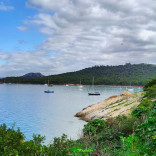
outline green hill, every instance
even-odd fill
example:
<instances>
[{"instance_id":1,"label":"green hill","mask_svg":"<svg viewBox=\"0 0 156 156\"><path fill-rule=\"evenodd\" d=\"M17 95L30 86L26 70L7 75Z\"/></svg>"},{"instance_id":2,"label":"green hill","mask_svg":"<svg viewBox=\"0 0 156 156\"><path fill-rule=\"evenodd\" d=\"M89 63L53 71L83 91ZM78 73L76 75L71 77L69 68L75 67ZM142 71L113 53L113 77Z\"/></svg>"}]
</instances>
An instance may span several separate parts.
<instances>
[{"instance_id":1,"label":"green hill","mask_svg":"<svg viewBox=\"0 0 156 156\"><path fill-rule=\"evenodd\" d=\"M156 77L156 65L148 64L132 64L128 63L124 65L112 66L96 66L73 72L66 73L55 75L45 76L41 78L36 78L30 79L18 77L9 77L0 80L1 82L10 83L24 83L41 84L48 83L48 79L51 84L79 84L81 79L81 83L87 85L91 84L93 75L95 79L95 84L100 85L104 85L102 84L109 85L143 85L153 78Z\"/></svg>"}]
</instances>

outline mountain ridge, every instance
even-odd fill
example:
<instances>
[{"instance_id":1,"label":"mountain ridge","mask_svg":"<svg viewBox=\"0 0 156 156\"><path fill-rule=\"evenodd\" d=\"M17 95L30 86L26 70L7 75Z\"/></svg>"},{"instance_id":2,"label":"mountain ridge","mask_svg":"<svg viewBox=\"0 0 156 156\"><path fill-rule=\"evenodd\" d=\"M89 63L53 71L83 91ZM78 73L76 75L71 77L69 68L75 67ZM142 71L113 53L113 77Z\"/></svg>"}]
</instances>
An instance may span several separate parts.
<instances>
[{"instance_id":1,"label":"mountain ridge","mask_svg":"<svg viewBox=\"0 0 156 156\"><path fill-rule=\"evenodd\" d=\"M82 85L90 85L94 76L95 80L95 85L143 85L147 83L150 80L156 77L156 65L150 64L143 64L145 63L139 64L134 64L126 63L125 65L111 66L95 66L83 69L78 71L65 73L60 74L56 75L51 75L38 78L33 78L13 77L8 77L4 79L1 79L0 81L11 83L21 83L40 84L44 84L48 82L51 84L80 84L80 80Z\"/></svg>"},{"instance_id":2,"label":"mountain ridge","mask_svg":"<svg viewBox=\"0 0 156 156\"><path fill-rule=\"evenodd\" d=\"M36 73L32 72L30 73L28 73L20 77L27 78L39 78L45 76L40 73Z\"/></svg>"}]
</instances>

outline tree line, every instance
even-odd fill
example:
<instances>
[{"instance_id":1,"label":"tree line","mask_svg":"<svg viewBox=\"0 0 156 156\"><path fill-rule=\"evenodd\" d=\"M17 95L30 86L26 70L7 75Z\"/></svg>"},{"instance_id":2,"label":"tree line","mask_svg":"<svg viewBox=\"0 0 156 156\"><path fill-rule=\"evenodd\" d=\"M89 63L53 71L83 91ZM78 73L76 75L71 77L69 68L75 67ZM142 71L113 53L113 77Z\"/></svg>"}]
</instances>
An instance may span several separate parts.
<instances>
[{"instance_id":1,"label":"tree line","mask_svg":"<svg viewBox=\"0 0 156 156\"><path fill-rule=\"evenodd\" d=\"M1 83L15 83L34 84L47 84L48 82L51 84L80 84L80 80L83 85L90 85L92 82L92 78L94 77L96 86L97 85L144 85L150 80L156 76L156 65L148 64L132 64L128 63L124 65L112 66L96 66L88 68L83 69L78 71L65 73L62 74L45 76L40 78L35 78L15 77L8 77L1 79L0 80Z\"/></svg>"}]
</instances>

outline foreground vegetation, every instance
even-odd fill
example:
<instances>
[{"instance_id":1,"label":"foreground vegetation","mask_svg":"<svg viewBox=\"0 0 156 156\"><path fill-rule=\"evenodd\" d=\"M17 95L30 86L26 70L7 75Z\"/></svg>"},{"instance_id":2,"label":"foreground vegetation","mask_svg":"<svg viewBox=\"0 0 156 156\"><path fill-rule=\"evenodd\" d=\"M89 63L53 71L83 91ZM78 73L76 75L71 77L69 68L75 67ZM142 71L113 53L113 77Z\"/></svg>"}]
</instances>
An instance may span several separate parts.
<instances>
[{"instance_id":1,"label":"foreground vegetation","mask_svg":"<svg viewBox=\"0 0 156 156\"><path fill-rule=\"evenodd\" d=\"M155 156L156 154L156 92L156 79L154 79L145 85L144 90L145 90L144 97L137 108L134 108L130 116L119 116L115 119L110 119L105 122L104 120L96 119L86 124L83 129L83 135L80 139L76 140L71 140L64 134L60 137L54 139L53 143L46 146L47 145L41 145L45 138L38 135L33 135L33 139L29 141L25 141L25 137L19 129L15 131L14 127L8 129L5 124L0 126L0 154L5 156L10 155L16 155L14 156L23 155L32 155L47 156L45 155L54 156L109 156L140 156L144 155Z\"/></svg>"},{"instance_id":2,"label":"foreground vegetation","mask_svg":"<svg viewBox=\"0 0 156 156\"><path fill-rule=\"evenodd\" d=\"M50 82L48 83L55 84L79 84L81 79L81 81L82 85L90 85L92 81L93 75L95 78L95 84L100 85L104 84L107 85L144 85L150 80L155 77L156 77L156 65L144 64L132 64L128 63L124 65L114 66L96 66L89 68L84 69L79 71L66 73L57 75L46 76L39 78L35 78L15 77L8 77L0 80L1 83L23 83L28 84L26 83L35 84L44 84Z\"/></svg>"}]
</instances>

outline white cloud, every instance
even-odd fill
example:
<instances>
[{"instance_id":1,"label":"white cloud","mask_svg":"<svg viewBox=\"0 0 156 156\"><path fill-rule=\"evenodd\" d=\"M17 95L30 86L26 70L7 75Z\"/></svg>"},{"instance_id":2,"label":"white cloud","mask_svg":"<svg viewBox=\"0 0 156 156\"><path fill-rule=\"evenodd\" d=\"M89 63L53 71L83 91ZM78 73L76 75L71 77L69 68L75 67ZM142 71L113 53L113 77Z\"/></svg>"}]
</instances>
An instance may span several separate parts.
<instances>
[{"instance_id":1,"label":"white cloud","mask_svg":"<svg viewBox=\"0 0 156 156\"><path fill-rule=\"evenodd\" d=\"M155 29L156 21L156 1L152 0L147 1L145 0L92 0L60 0L62 1L54 0L28 0L27 6L37 9L39 12L30 19L25 20L26 27L18 27L19 30L27 31L27 26L31 27L31 25L36 26L39 32L47 36L46 40L38 45L36 51L30 52L15 53L9 56L8 61L9 62L6 66L11 72L11 67L16 67L20 66L20 70L15 73L21 72L40 71L44 74L53 74L81 69L89 66L98 65L112 65L123 64L127 62L136 63L151 63L156 64L156 27ZM25 60L29 60L26 64Z\"/></svg>"},{"instance_id":2,"label":"white cloud","mask_svg":"<svg viewBox=\"0 0 156 156\"><path fill-rule=\"evenodd\" d=\"M3 3L4 2L0 2L0 10L5 11L9 11L14 10L14 7L12 6L8 6Z\"/></svg>"},{"instance_id":3,"label":"white cloud","mask_svg":"<svg viewBox=\"0 0 156 156\"><path fill-rule=\"evenodd\" d=\"M28 30L28 27L22 26L18 26L17 29L21 30L19 31L24 31L24 32Z\"/></svg>"}]
</instances>

